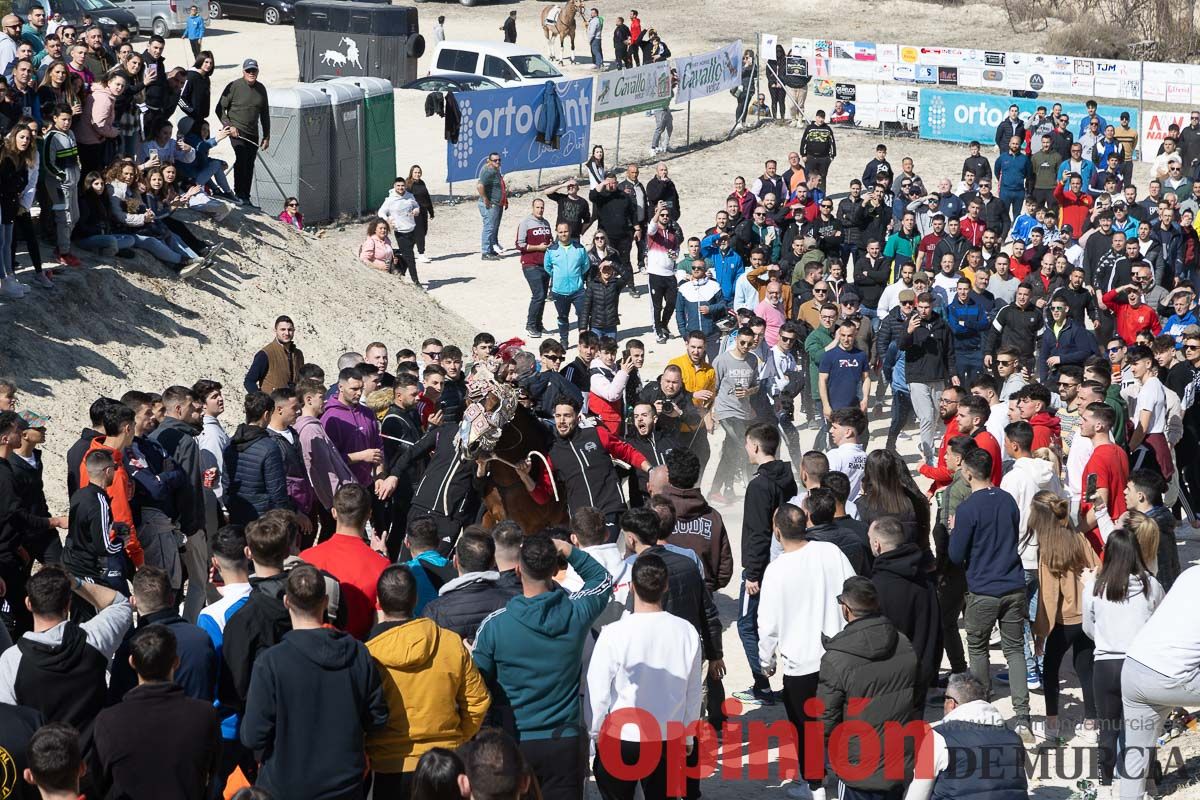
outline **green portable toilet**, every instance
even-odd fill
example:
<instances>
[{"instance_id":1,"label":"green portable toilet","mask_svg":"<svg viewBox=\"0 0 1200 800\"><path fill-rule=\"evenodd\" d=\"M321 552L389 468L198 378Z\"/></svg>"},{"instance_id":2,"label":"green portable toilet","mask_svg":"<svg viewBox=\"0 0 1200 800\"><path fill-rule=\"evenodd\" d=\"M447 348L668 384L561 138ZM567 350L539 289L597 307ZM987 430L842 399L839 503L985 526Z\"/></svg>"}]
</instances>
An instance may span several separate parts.
<instances>
[{"instance_id":1,"label":"green portable toilet","mask_svg":"<svg viewBox=\"0 0 1200 800\"><path fill-rule=\"evenodd\" d=\"M382 78L364 76L337 78L330 82L348 84L358 87L365 93L365 146L366 178L364 185L363 207L370 212L380 206L391 189L397 173L397 159L395 129L395 108L392 82Z\"/></svg>"}]
</instances>

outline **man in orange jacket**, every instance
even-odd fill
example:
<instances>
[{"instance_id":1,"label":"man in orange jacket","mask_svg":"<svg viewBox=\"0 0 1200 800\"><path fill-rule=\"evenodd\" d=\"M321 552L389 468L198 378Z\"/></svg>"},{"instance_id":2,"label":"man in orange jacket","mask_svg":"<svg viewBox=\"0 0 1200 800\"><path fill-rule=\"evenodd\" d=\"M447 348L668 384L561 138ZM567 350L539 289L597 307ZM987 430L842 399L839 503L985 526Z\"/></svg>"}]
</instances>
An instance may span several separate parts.
<instances>
[{"instance_id":1,"label":"man in orange jacket","mask_svg":"<svg viewBox=\"0 0 1200 800\"><path fill-rule=\"evenodd\" d=\"M86 455L96 450L110 451L117 469L112 484L107 490L114 522L129 525L129 534L125 544L126 553L134 567L140 567L144 560L142 548L138 540L134 523L131 501L134 491L132 479L124 465L124 451L132 445L134 437L134 411L126 405L113 403L105 410L103 424L104 434L92 440L80 466L80 485L88 485L89 479L86 470Z\"/></svg>"}]
</instances>

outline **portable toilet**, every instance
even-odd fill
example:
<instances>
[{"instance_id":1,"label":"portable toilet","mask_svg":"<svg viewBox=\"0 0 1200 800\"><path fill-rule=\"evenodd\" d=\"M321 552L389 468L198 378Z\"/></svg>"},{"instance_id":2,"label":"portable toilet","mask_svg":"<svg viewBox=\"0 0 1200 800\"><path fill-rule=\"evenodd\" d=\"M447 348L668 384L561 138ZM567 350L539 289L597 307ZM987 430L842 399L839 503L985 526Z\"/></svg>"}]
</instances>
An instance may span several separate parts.
<instances>
[{"instance_id":1,"label":"portable toilet","mask_svg":"<svg viewBox=\"0 0 1200 800\"><path fill-rule=\"evenodd\" d=\"M347 83L361 88L364 93L366 179L364 183L364 208L370 210L378 207L390 191L397 168L397 154L395 132L395 104L392 84L385 79L369 77L350 77L336 79L331 83Z\"/></svg>"},{"instance_id":2,"label":"portable toilet","mask_svg":"<svg viewBox=\"0 0 1200 800\"><path fill-rule=\"evenodd\" d=\"M334 215L349 214L357 218L363 215L366 180L365 147L365 123L364 90L352 84L329 82L314 84L325 94L332 109L333 126L332 152L329 164L334 178L331 184L331 210Z\"/></svg>"},{"instance_id":3,"label":"portable toilet","mask_svg":"<svg viewBox=\"0 0 1200 800\"><path fill-rule=\"evenodd\" d=\"M321 223L329 221L335 217L331 203L333 176L330 169L333 134L333 111L327 95L312 85L299 84L289 87L272 87L268 97L271 130L270 149L258 151L251 196L257 206L274 216L280 213L288 196L297 196L306 222Z\"/></svg>"},{"instance_id":4,"label":"portable toilet","mask_svg":"<svg viewBox=\"0 0 1200 800\"><path fill-rule=\"evenodd\" d=\"M358 2L350 0L304 0L296 3L294 24L300 77L302 81L328 80L340 77L363 76L382 78L399 87L417 78L418 60L424 53L425 41L419 32L418 10L412 6L396 6L386 2Z\"/></svg>"}]
</instances>

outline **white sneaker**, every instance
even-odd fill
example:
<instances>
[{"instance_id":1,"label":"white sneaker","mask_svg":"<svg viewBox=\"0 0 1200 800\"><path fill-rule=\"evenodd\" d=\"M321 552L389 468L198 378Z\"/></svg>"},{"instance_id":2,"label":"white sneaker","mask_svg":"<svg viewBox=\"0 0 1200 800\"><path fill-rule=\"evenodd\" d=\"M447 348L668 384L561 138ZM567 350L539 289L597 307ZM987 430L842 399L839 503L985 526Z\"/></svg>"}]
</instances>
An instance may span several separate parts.
<instances>
[{"instance_id":1,"label":"white sneaker","mask_svg":"<svg viewBox=\"0 0 1200 800\"><path fill-rule=\"evenodd\" d=\"M825 800L826 796L826 791L824 787L819 787L816 789L811 791L811 797L815 800Z\"/></svg>"},{"instance_id":2,"label":"white sneaker","mask_svg":"<svg viewBox=\"0 0 1200 800\"><path fill-rule=\"evenodd\" d=\"M192 259L184 265L178 274L181 279L189 278L200 272L204 265L203 259Z\"/></svg>"},{"instance_id":3,"label":"white sneaker","mask_svg":"<svg viewBox=\"0 0 1200 800\"><path fill-rule=\"evenodd\" d=\"M34 284L40 287L48 289L53 289L55 285L50 278L48 272L41 272L36 274L33 280Z\"/></svg>"},{"instance_id":4,"label":"white sneaker","mask_svg":"<svg viewBox=\"0 0 1200 800\"><path fill-rule=\"evenodd\" d=\"M505 252L505 248L497 244L493 246L494 252L498 255L503 255Z\"/></svg>"},{"instance_id":5,"label":"white sneaker","mask_svg":"<svg viewBox=\"0 0 1200 800\"><path fill-rule=\"evenodd\" d=\"M427 264L431 263L431 259L427 255L423 254L419 254L416 259L418 263Z\"/></svg>"}]
</instances>

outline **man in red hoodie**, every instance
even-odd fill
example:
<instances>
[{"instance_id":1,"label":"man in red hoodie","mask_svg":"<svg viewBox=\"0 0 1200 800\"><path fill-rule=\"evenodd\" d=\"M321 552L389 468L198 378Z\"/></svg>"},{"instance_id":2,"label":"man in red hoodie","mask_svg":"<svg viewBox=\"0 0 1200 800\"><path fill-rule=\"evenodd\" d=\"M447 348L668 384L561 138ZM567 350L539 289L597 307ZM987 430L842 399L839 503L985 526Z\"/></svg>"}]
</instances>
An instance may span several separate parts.
<instances>
[{"instance_id":1,"label":"man in red hoodie","mask_svg":"<svg viewBox=\"0 0 1200 800\"><path fill-rule=\"evenodd\" d=\"M1032 451L1048 446L1061 452L1062 446L1060 421L1051 408L1052 399L1049 389L1039 383L1031 383L1021 388L1014 396L1017 402L1017 408L1021 419L1027 421L1033 428Z\"/></svg>"},{"instance_id":2,"label":"man in red hoodie","mask_svg":"<svg viewBox=\"0 0 1200 800\"><path fill-rule=\"evenodd\" d=\"M1115 331L1127 345L1135 344L1138 333L1148 328L1157 336L1161 332L1162 324L1156 311L1143 302L1142 288L1133 284L1128 284L1104 293L1102 297L1104 305L1114 313L1116 318Z\"/></svg>"},{"instance_id":3,"label":"man in red hoodie","mask_svg":"<svg viewBox=\"0 0 1200 800\"><path fill-rule=\"evenodd\" d=\"M142 566L144 559L142 548L137 538L131 502L134 492L133 481L124 465L124 451L132 445L134 438L134 411L129 406L113 403L105 409L103 423L104 434L92 440L80 466L80 486L86 486L90 481L86 468L87 455L96 450L108 451L112 455L116 468L113 482L106 490L110 503L113 522L123 523L129 527L129 532L125 545L126 553L135 568Z\"/></svg>"},{"instance_id":4,"label":"man in red hoodie","mask_svg":"<svg viewBox=\"0 0 1200 800\"><path fill-rule=\"evenodd\" d=\"M1066 188L1061 180L1054 189L1053 195L1061 211L1060 223L1065 225L1069 224L1073 231L1084 231L1090 219L1091 211L1094 201L1094 197L1083 189L1081 176L1074 173L1069 173L1064 176L1067 180Z\"/></svg>"},{"instance_id":5,"label":"man in red hoodie","mask_svg":"<svg viewBox=\"0 0 1200 800\"><path fill-rule=\"evenodd\" d=\"M939 447L936 465L922 464L919 469L921 475L934 481L929 490L929 497L953 481L953 472L946 467L945 455L948 444L954 437L960 435L957 419L960 402L969 395L966 390L958 386L947 386L941 393L938 405L938 413L945 426L944 436Z\"/></svg>"}]
</instances>

